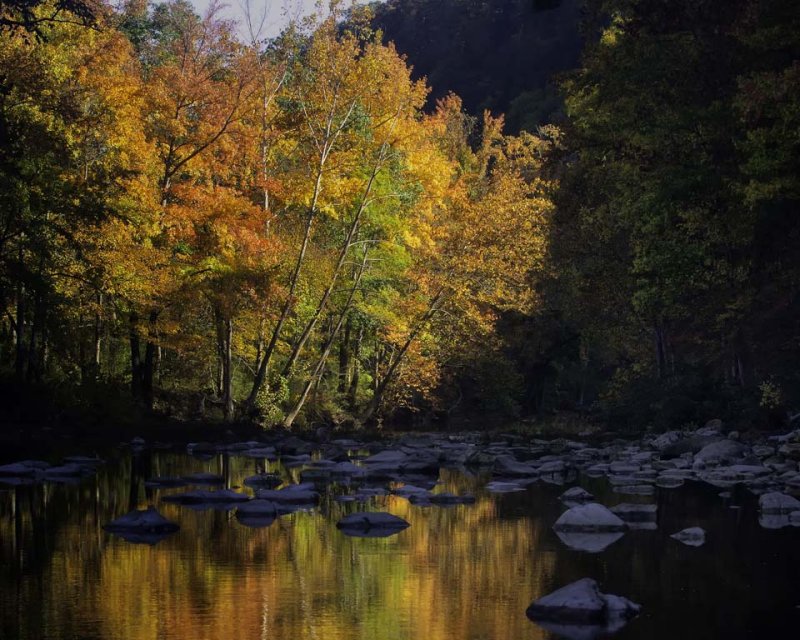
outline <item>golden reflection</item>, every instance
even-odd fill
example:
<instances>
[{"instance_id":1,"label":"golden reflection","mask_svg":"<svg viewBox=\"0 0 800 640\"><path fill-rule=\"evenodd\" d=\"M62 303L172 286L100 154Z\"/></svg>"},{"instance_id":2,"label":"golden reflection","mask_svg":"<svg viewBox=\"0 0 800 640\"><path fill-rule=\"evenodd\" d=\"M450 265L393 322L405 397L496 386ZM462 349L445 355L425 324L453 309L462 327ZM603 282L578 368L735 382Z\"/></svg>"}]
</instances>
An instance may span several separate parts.
<instances>
[{"instance_id":1,"label":"golden reflection","mask_svg":"<svg viewBox=\"0 0 800 640\"><path fill-rule=\"evenodd\" d=\"M477 491L478 480L443 471L443 490L478 493L476 504L449 508L411 506L406 499L394 496L376 498L367 508L385 510L407 519L413 526L397 535L378 539L349 538L334 527L341 515L363 507L325 499L317 510L284 516L267 528L245 528L229 511L197 511L158 502L159 492L147 494L142 481L156 469L163 475L178 475L201 470L227 474L227 485L240 486L244 477L255 472L256 461L234 458L226 465L218 457L204 462L181 456L155 454L143 464L125 459L76 487L36 487L10 492L0 499L0 530L3 563L10 562L22 573L16 587L19 638L62 637L68 629L82 637L134 640L173 638L209 639L308 638L331 640L415 638L440 639L546 637L524 617L525 608L539 592L543 576L552 573L553 554L536 554L543 526L529 518L499 519L494 499ZM151 503L182 527L179 532L153 547L130 544L101 530L103 524L116 516ZM44 616L33 625L29 619L25 604L41 607ZM8 602L0 606L4 625L14 618ZM37 548L38 557L26 557L28 548ZM297 473L283 471L287 480Z\"/></svg>"}]
</instances>

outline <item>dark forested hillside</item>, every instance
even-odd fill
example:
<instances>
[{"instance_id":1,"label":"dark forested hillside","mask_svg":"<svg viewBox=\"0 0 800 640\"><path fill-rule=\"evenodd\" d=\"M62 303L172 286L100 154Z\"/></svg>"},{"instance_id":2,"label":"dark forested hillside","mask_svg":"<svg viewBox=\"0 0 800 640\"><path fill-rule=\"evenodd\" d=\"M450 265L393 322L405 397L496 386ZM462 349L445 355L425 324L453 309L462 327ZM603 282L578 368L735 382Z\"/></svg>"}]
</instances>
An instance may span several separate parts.
<instances>
[{"instance_id":1,"label":"dark forested hillside","mask_svg":"<svg viewBox=\"0 0 800 640\"><path fill-rule=\"evenodd\" d=\"M578 0L390 0L374 4L374 24L384 31L386 41L394 42L399 52L406 55L417 76L426 76L432 88L431 103L452 91L462 98L467 111L477 115L484 109L507 114L508 129L531 128L550 119L560 104L553 82L554 76L577 65L582 45L579 30L582 1Z\"/></svg>"}]
</instances>

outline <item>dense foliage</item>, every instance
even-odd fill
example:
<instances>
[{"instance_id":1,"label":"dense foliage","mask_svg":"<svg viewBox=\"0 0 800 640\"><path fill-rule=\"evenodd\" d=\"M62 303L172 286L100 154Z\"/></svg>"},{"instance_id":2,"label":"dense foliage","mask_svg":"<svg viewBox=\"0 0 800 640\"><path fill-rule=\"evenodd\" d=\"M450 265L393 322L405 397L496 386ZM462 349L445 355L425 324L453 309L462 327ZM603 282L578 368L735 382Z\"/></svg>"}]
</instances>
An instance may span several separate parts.
<instances>
[{"instance_id":1,"label":"dense foliage","mask_svg":"<svg viewBox=\"0 0 800 640\"><path fill-rule=\"evenodd\" d=\"M184 0L151 5L131 0L117 12L103 6L88 23L62 3L29 3L25 20L6 20L0 47L0 127L3 143L0 159L0 303L3 309L2 353L8 374L18 382L56 389L71 402L104 409L109 398L128 388L138 407L184 416L255 420L266 425L370 420L403 408L446 408L455 371L480 369L471 364L496 348L495 323L499 311L531 309L532 297L525 275L542 262L552 188L539 171L555 134L504 136L501 122L486 115L480 127L462 112L460 99L448 95L427 116L422 110L428 91L393 48L376 40L367 18L352 13L343 28L337 2L329 19L264 42L255 29L250 43L242 43L214 5L201 19Z\"/></svg>"},{"instance_id":2,"label":"dense foliage","mask_svg":"<svg viewBox=\"0 0 800 640\"><path fill-rule=\"evenodd\" d=\"M553 334L534 361L549 363L549 380L561 403L572 405L597 398L614 424L681 424L719 415L741 425L786 421L786 409L800 404L800 341L800 171L800 16L793 2L782 0L742 0L735 2L612 0L589 3L601 36L587 47L582 65L563 84L568 120L566 127L567 150L561 162L562 175L548 256L552 277L546 285L549 315L541 314L530 320L539 338L547 327Z\"/></svg>"},{"instance_id":3,"label":"dense foliage","mask_svg":"<svg viewBox=\"0 0 800 640\"><path fill-rule=\"evenodd\" d=\"M7 378L57 391L75 403L99 407L125 389L140 408L185 416L253 420L266 425L356 422L408 413L513 416L572 411L621 427L674 426L719 417L741 426L785 423L800 406L800 137L800 15L790 0L616 0L556 1L394 0L374 6L375 16L334 3L331 18L288 29L276 40L262 41L255 27L245 44L214 7L201 19L184 0L152 5L131 0L116 11L106 5L49 1L4 3L0 26L0 293L3 359ZM508 110L517 137L503 134L504 121L481 110Z\"/></svg>"}]
</instances>

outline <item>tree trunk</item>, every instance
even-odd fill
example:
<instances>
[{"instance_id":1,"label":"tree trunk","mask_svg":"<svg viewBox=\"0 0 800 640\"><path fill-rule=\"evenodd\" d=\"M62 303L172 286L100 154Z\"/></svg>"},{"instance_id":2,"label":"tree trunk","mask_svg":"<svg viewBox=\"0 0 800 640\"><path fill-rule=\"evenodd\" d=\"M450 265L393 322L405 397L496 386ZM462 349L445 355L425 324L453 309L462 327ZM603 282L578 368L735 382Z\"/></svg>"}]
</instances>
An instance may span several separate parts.
<instances>
[{"instance_id":1,"label":"tree trunk","mask_svg":"<svg viewBox=\"0 0 800 640\"><path fill-rule=\"evenodd\" d=\"M658 379L662 379L666 376L667 370L667 362L665 338L665 332L662 325L660 323L656 323L654 327L654 338L655 356L657 371L657 375Z\"/></svg>"},{"instance_id":2,"label":"tree trunk","mask_svg":"<svg viewBox=\"0 0 800 640\"><path fill-rule=\"evenodd\" d=\"M324 369L326 362L345 319L349 314L350 308L355 295L366 267L368 251L365 251L363 259L358 272L343 309L324 346L321 354L315 367L305 385L302 393L295 405L284 420L284 428L290 428L299 413L316 381L321 375Z\"/></svg>"},{"instance_id":3,"label":"tree trunk","mask_svg":"<svg viewBox=\"0 0 800 640\"><path fill-rule=\"evenodd\" d=\"M350 349L352 322L349 315L348 317L343 335L340 342L339 353L338 382L337 391L340 395L344 395L347 389L350 364Z\"/></svg>"},{"instance_id":4,"label":"tree trunk","mask_svg":"<svg viewBox=\"0 0 800 640\"><path fill-rule=\"evenodd\" d=\"M24 284L20 282L17 288L16 321L15 370L17 379L21 381L24 376L26 348L25 347L25 289Z\"/></svg>"},{"instance_id":5,"label":"tree trunk","mask_svg":"<svg viewBox=\"0 0 800 640\"><path fill-rule=\"evenodd\" d=\"M37 364L37 335L40 331L41 317L41 307L42 309L41 297L37 295L34 305L34 310L33 317L30 328L30 338L27 351L28 360L26 377L29 382L38 381L40 377Z\"/></svg>"},{"instance_id":6,"label":"tree trunk","mask_svg":"<svg viewBox=\"0 0 800 640\"><path fill-rule=\"evenodd\" d=\"M251 391L244 403L245 410L250 410L254 406L258 394L266 381L271 358L294 300L294 296L310 238L314 219L316 215L316 208L322 184L322 180L324 163L321 163L318 171L313 195L306 222L303 239L295 266L290 279L289 290L282 310L273 332L269 343L257 369Z\"/></svg>"},{"instance_id":7,"label":"tree trunk","mask_svg":"<svg viewBox=\"0 0 800 640\"><path fill-rule=\"evenodd\" d=\"M373 395L362 416L362 420L367 421L373 417L379 408L385 392L397 371L400 364L411 345L418 335L425 327L438 310L438 306L444 296L444 289L440 289L430 303L428 309L417 324L412 330L407 339L397 354L392 356L389 367L385 375L376 386ZM376 367L376 381L377 379L377 365Z\"/></svg>"},{"instance_id":8,"label":"tree trunk","mask_svg":"<svg viewBox=\"0 0 800 640\"><path fill-rule=\"evenodd\" d=\"M357 402L357 396L359 384L360 372L360 358L361 346L364 329L360 327L353 347L352 362L352 373L348 393L348 405L350 410L354 412Z\"/></svg>"},{"instance_id":9,"label":"tree trunk","mask_svg":"<svg viewBox=\"0 0 800 640\"><path fill-rule=\"evenodd\" d=\"M94 378L98 379L100 375L101 361L101 346L102 324L101 313L102 295L99 291L97 294L97 309L95 314L94 329L93 362L94 374Z\"/></svg>"},{"instance_id":10,"label":"tree trunk","mask_svg":"<svg viewBox=\"0 0 800 640\"><path fill-rule=\"evenodd\" d=\"M369 198L372 188L385 160L385 155L388 145L384 143L374 164L354 217L351 223L329 283L313 314L307 323L300 337L294 347L282 371L283 377L288 377L300 354L323 312L332 293L349 252L352 247L359 229L361 219L369 203Z\"/></svg>"},{"instance_id":11,"label":"tree trunk","mask_svg":"<svg viewBox=\"0 0 800 640\"><path fill-rule=\"evenodd\" d=\"M754 371L752 350L742 331L738 329L733 342L735 353L736 372L739 383L743 388L747 388L752 387L754 380Z\"/></svg>"},{"instance_id":12,"label":"tree trunk","mask_svg":"<svg viewBox=\"0 0 800 640\"><path fill-rule=\"evenodd\" d=\"M148 340L146 344L144 360L142 364L141 385L142 390L141 399L148 410L152 410L154 403L154 381L156 350L157 346L155 341L157 336L156 325L158 314L154 309L149 313L148 330Z\"/></svg>"},{"instance_id":13,"label":"tree trunk","mask_svg":"<svg viewBox=\"0 0 800 640\"><path fill-rule=\"evenodd\" d=\"M136 312L131 312L129 319L129 334L131 365L131 391L134 398L138 400L141 396L142 390L142 379L141 364L140 341L137 327L138 319Z\"/></svg>"},{"instance_id":14,"label":"tree trunk","mask_svg":"<svg viewBox=\"0 0 800 640\"><path fill-rule=\"evenodd\" d=\"M232 422L234 418L234 408L232 384L232 342L233 326L231 317L225 317L222 322L223 328L223 391L222 395L224 418L225 422Z\"/></svg>"}]
</instances>

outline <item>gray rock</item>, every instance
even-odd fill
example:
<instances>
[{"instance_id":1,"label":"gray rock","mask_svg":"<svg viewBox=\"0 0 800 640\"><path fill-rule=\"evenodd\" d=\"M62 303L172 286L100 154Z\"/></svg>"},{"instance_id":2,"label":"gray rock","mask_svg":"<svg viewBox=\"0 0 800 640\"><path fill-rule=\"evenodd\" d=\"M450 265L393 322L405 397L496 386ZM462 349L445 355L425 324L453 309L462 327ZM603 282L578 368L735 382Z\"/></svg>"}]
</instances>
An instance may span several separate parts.
<instances>
[{"instance_id":1,"label":"gray rock","mask_svg":"<svg viewBox=\"0 0 800 640\"><path fill-rule=\"evenodd\" d=\"M759 505L760 509L763 514L788 514L792 512L800 510L800 501L789 495L778 492L770 492L760 496L759 501Z\"/></svg>"},{"instance_id":2,"label":"gray rock","mask_svg":"<svg viewBox=\"0 0 800 640\"><path fill-rule=\"evenodd\" d=\"M591 503L572 507L561 515L553 527L556 531L591 532L618 532L627 530L624 521L604 506L597 503Z\"/></svg>"},{"instance_id":3,"label":"gray rock","mask_svg":"<svg viewBox=\"0 0 800 640\"><path fill-rule=\"evenodd\" d=\"M357 537L386 537L395 534L411 526L406 520L392 514L381 512L360 512L347 515L338 522L336 526L345 534Z\"/></svg>"},{"instance_id":4,"label":"gray rock","mask_svg":"<svg viewBox=\"0 0 800 640\"><path fill-rule=\"evenodd\" d=\"M179 525L168 520L159 513L154 507L151 506L143 510L134 510L114 520L103 526L104 529L112 533L127 532L150 533L171 533L179 530Z\"/></svg>"},{"instance_id":5,"label":"gray rock","mask_svg":"<svg viewBox=\"0 0 800 640\"><path fill-rule=\"evenodd\" d=\"M536 476L540 472L532 466L518 462L512 455L500 455L495 458L493 469L494 472L502 476L516 477L518 476L523 477Z\"/></svg>"},{"instance_id":6,"label":"gray rock","mask_svg":"<svg viewBox=\"0 0 800 640\"><path fill-rule=\"evenodd\" d=\"M699 527L691 527L671 535L670 537L688 546L698 547L701 546L705 543L705 531Z\"/></svg>"},{"instance_id":7,"label":"gray rock","mask_svg":"<svg viewBox=\"0 0 800 640\"><path fill-rule=\"evenodd\" d=\"M590 493L581 487L577 486L569 489L562 493L559 499L566 503L584 503L594 501L594 496Z\"/></svg>"},{"instance_id":8,"label":"gray rock","mask_svg":"<svg viewBox=\"0 0 800 640\"><path fill-rule=\"evenodd\" d=\"M747 447L738 442L731 440L722 440L705 445L694 457L694 466L706 466L714 464L731 463L742 459L747 451Z\"/></svg>"},{"instance_id":9,"label":"gray rock","mask_svg":"<svg viewBox=\"0 0 800 640\"><path fill-rule=\"evenodd\" d=\"M585 577L533 602L526 611L527 616L535 621L545 620L561 623L583 625L602 624L614 619L625 619L633 617L640 612L641 606L623 597L603 594L599 590L596 581Z\"/></svg>"},{"instance_id":10,"label":"gray rock","mask_svg":"<svg viewBox=\"0 0 800 640\"><path fill-rule=\"evenodd\" d=\"M509 482L493 481L486 484L486 490L492 493L506 493L522 491L526 490L522 485L516 482Z\"/></svg>"}]
</instances>

